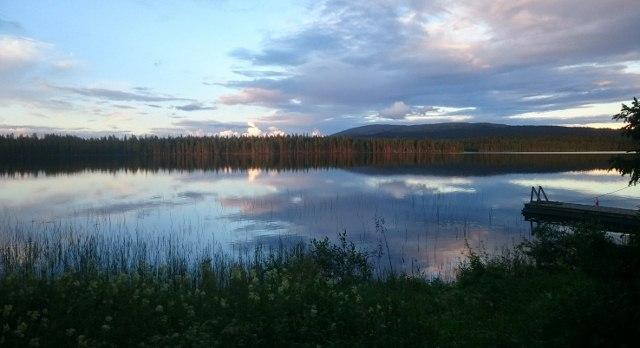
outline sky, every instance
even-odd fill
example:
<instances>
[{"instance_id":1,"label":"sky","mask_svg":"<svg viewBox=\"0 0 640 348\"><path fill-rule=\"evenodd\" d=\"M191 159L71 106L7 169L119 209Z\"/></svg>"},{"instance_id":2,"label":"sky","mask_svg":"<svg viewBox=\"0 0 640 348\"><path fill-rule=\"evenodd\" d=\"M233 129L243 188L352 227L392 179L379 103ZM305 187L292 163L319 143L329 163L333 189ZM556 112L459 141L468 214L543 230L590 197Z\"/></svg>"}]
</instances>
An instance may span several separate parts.
<instances>
[{"instance_id":1,"label":"sky","mask_svg":"<svg viewBox=\"0 0 640 348\"><path fill-rule=\"evenodd\" d=\"M347 128L371 124L416 124L446 122L483 122L608 127L620 127L610 117L640 92L640 7L635 0L431 0L421 1L357 0L297 1L165 0L94 1L0 0L0 133L65 133L83 136L122 135L215 135L330 134Z\"/></svg>"}]
</instances>

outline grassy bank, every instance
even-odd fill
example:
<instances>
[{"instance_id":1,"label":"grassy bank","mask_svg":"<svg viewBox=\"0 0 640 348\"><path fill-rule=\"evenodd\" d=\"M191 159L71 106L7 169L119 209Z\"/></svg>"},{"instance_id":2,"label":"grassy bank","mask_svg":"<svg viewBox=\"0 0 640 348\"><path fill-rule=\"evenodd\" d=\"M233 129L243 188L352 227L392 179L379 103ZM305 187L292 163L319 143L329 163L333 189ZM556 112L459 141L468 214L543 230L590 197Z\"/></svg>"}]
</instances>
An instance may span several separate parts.
<instances>
[{"instance_id":1,"label":"grassy bank","mask_svg":"<svg viewBox=\"0 0 640 348\"><path fill-rule=\"evenodd\" d=\"M326 241L313 241L310 245L265 252L257 250L255 256L245 261L203 257L195 265L176 254L158 266L144 261L147 250L135 255L117 248L106 254L97 240L85 239L70 246L48 242L29 242L3 246L0 252L0 346L214 346L276 344L323 346L350 345L443 346L630 346L640 338L640 249L634 240L629 246L616 246L601 233L586 229L566 233L545 229L538 231L537 238L519 246L515 252L499 257L489 257L471 253L469 262L459 269L457 281L450 283L400 275L373 276L368 256L343 239L337 245Z\"/></svg>"}]
</instances>

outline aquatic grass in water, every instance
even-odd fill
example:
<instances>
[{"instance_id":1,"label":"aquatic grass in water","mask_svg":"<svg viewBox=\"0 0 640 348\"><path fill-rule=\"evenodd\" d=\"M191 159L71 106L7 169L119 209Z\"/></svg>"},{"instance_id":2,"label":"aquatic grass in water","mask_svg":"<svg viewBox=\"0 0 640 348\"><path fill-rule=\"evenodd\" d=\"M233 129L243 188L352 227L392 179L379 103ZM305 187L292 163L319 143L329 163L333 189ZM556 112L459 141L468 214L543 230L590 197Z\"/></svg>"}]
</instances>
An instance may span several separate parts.
<instances>
[{"instance_id":1,"label":"aquatic grass in water","mask_svg":"<svg viewBox=\"0 0 640 348\"><path fill-rule=\"evenodd\" d=\"M525 242L517 249L500 257L470 251L470 261L459 269L457 281L449 282L389 272L375 277L373 262L384 255L359 251L342 235L335 244L323 239L303 245L265 249L257 247L251 255L222 255L206 246L199 252L165 244L148 245L127 239L108 240L85 234L59 233L59 238L40 239L28 234L14 235L0 248L0 344L4 346L191 346L302 345L541 346L628 345L639 338L639 282L640 251L635 238L628 247L615 245L601 232L579 229L572 234L542 229L536 239ZM164 255L159 263L153 263L157 255ZM173 251L153 249L165 246Z\"/></svg>"},{"instance_id":2,"label":"aquatic grass in water","mask_svg":"<svg viewBox=\"0 0 640 348\"><path fill-rule=\"evenodd\" d=\"M333 241L337 232L348 230L351 238L359 247L374 251L381 243L385 252L378 266L400 271L424 273L434 277L448 277L463 257L465 238L474 248L482 241L491 251L510 246L530 236L530 225L522 219L518 199L526 196L532 182L541 183L556 200L580 201L589 195L612 191L620 185L626 185L626 179L600 171L557 173L558 167L539 164L525 170L527 162L507 156L462 155L444 157L426 166L409 166L351 167L344 169L293 171L250 167L246 170L227 170L159 169L129 167L100 170L96 167L72 173L8 175L1 177L0 210L22 221L34 221L34 229L48 228L54 234L60 229L72 229L77 234L112 235L142 240L153 250L164 250L162 238L196 251L203 245L221 246L229 253L251 253L255 244L276 245L282 240L287 245L327 236ZM547 156L533 162L560 162L568 165L563 171L606 167L607 159L591 161L591 156ZM387 233L380 234L374 223L384 219ZM619 204L638 204L632 198Z\"/></svg>"}]
</instances>

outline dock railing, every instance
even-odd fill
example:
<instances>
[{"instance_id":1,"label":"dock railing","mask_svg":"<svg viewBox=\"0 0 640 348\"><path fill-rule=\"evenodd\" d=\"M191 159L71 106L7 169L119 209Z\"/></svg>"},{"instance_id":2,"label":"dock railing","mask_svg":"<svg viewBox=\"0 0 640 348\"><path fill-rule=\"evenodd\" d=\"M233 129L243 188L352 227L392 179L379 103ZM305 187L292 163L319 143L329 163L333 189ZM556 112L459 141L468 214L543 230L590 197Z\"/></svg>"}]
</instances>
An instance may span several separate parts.
<instances>
[{"instance_id":1,"label":"dock railing","mask_svg":"<svg viewBox=\"0 0 640 348\"><path fill-rule=\"evenodd\" d=\"M538 186L538 189L532 186L531 191L530 202L534 202L534 196L536 197L536 201L539 202L543 201L543 197L545 201L549 201L547 196L542 186Z\"/></svg>"}]
</instances>

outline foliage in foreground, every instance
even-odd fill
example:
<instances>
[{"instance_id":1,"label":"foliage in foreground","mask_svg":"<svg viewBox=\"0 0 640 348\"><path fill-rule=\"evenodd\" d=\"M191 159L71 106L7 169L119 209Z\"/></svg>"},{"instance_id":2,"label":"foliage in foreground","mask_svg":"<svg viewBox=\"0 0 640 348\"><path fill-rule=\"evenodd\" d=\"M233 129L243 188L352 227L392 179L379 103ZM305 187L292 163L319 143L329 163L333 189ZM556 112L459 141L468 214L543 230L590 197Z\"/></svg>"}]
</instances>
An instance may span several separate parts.
<instances>
[{"instance_id":1,"label":"foliage in foreground","mask_svg":"<svg viewBox=\"0 0 640 348\"><path fill-rule=\"evenodd\" d=\"M602 233L580 228L570 233L540 229L535 240L522 243L514 253L492 258L471 253L470 261L460 269L456 282L450 283L400 275L374 277L366 254L356 250L343 236L337 246L325 240L311 242L309 247L298 247L265 254L258 251L252 261L244 263L204 259L194 268L169 260L162 266L152 266L140 260L135 262L99 259L99 248L65 249L54 246L4 246L0 252L0 346L234 346L268 344L323 346L349 345L492 346L628 346L639 338L640 249L634 240L629 246L616 246Z\"/></svg>"}]
</instances>

